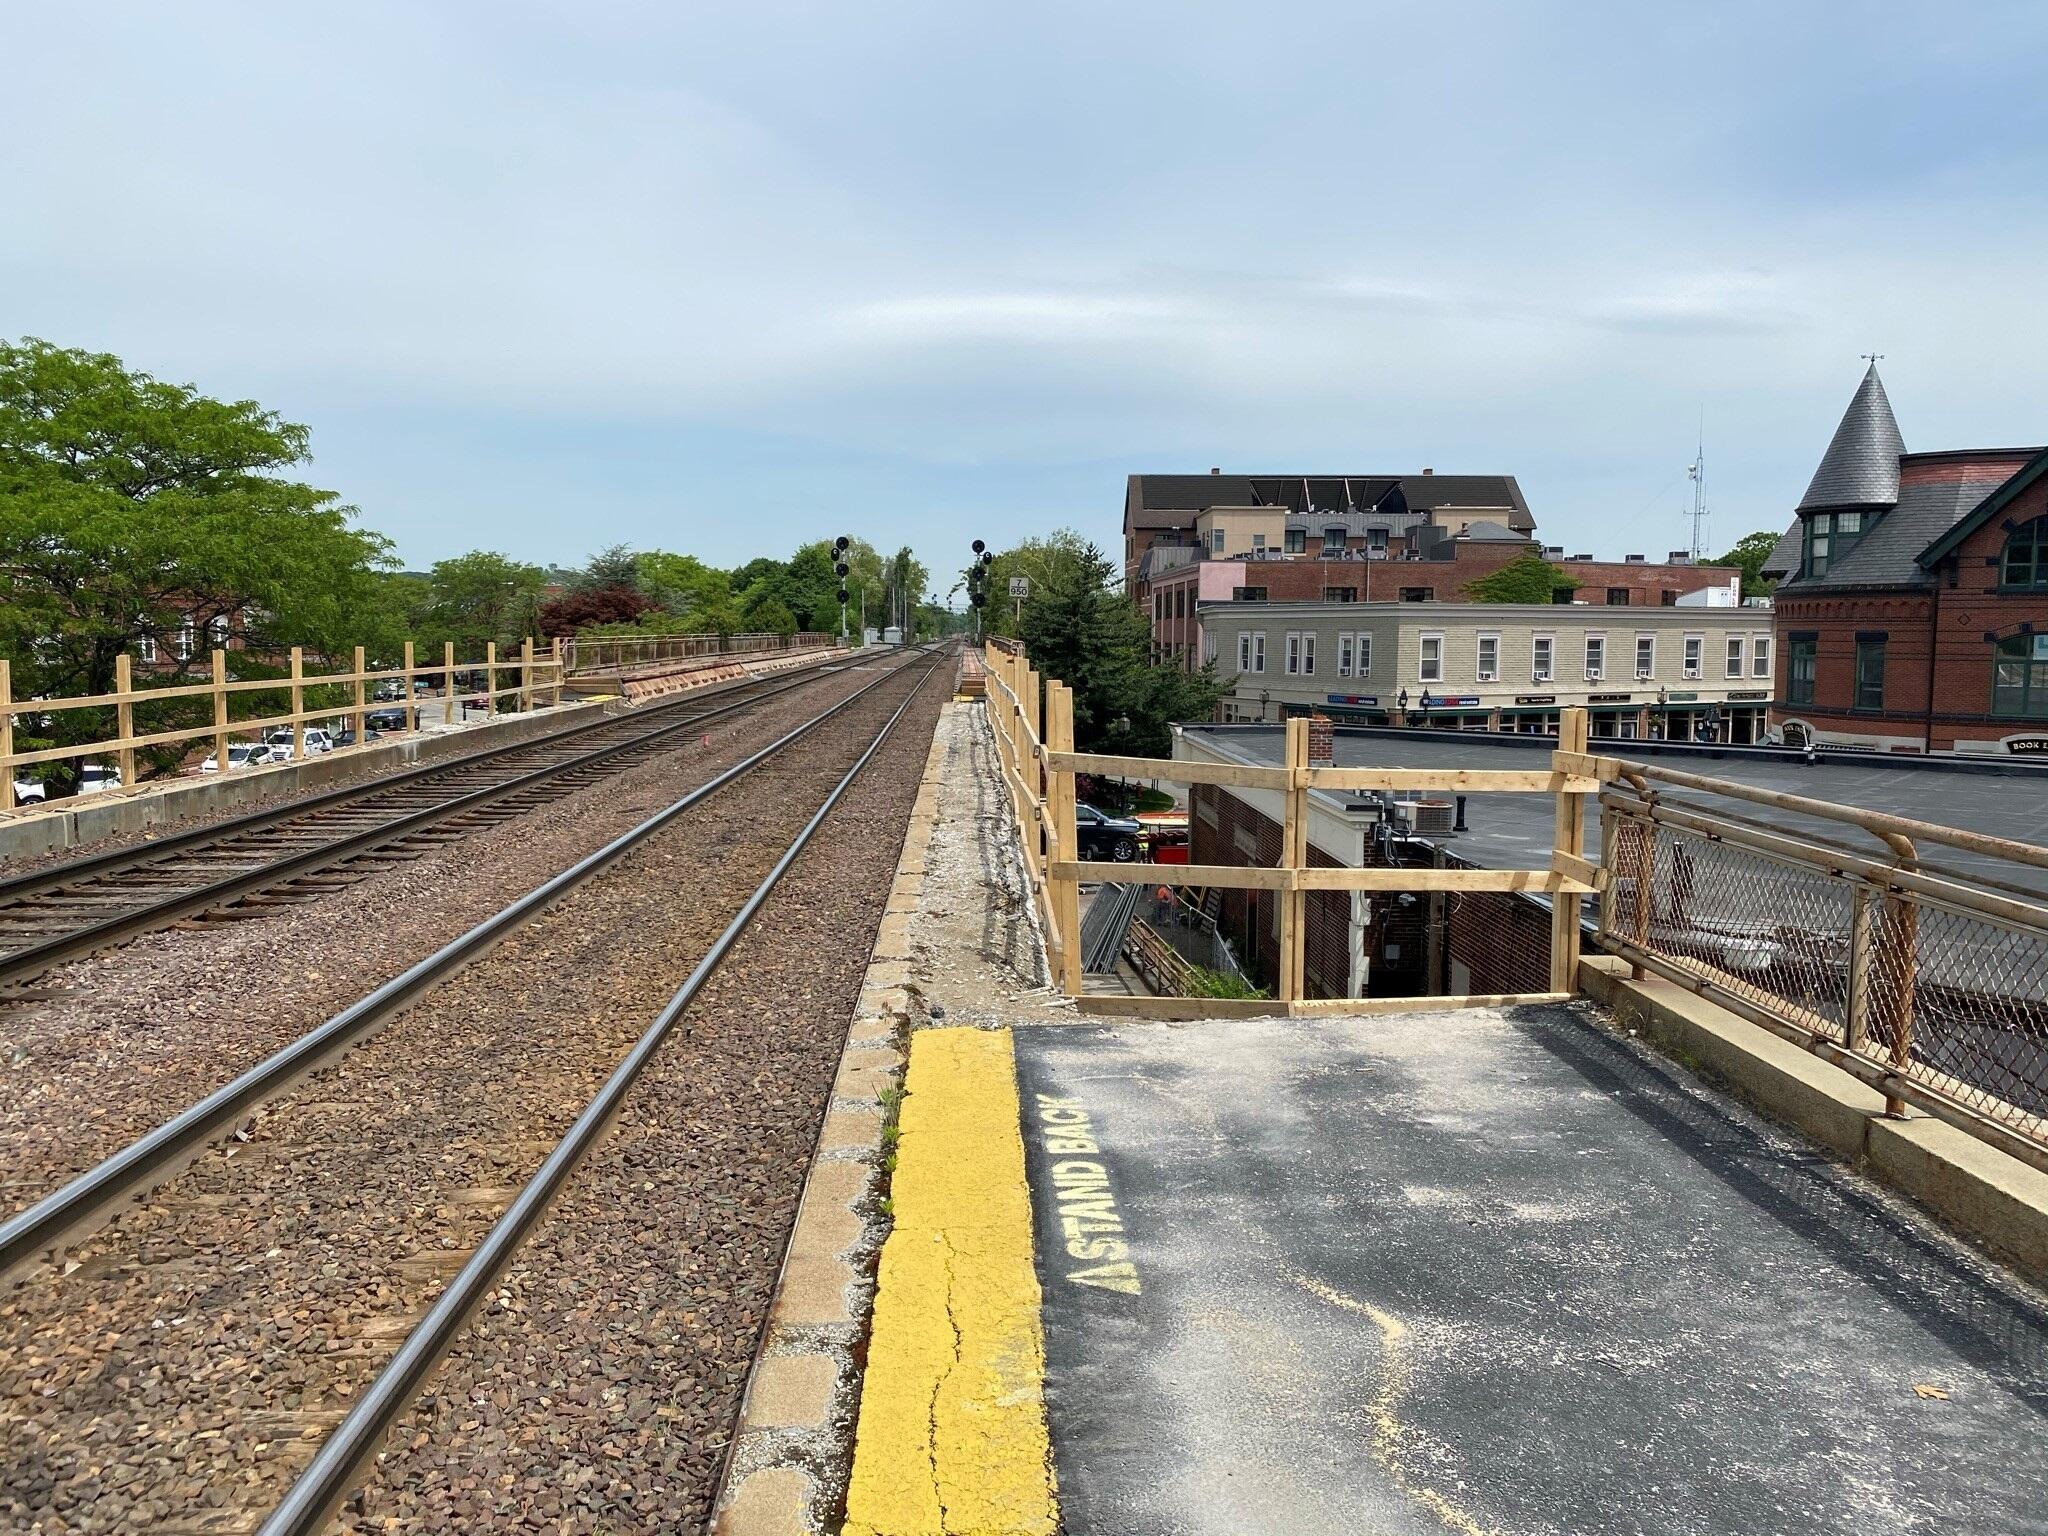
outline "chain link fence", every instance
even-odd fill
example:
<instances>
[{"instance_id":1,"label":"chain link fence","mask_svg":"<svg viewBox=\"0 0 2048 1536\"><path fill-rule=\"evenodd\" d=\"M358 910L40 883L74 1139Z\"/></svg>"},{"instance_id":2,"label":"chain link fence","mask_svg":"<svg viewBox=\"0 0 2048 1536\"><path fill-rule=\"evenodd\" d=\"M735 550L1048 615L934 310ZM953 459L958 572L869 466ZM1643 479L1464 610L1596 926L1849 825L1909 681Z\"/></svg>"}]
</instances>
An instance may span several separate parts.
<instances>
[{"instance_id":1,"label":"chain link fence","mask_svg":"<svg viewBox=\"0 0 2048 1536\"><path fill-rule=\"evenodd\" d=\"M1766 827L1721 806L1661 803L1654 795L1611 793L1603 799L1602 861L1609 878L1598 917L1602 946L1813 1045L1883 1090L1896 1110L1910 1101L2041 1163L2048 1158L2048 907L2023 884L1924 869L1907 839L1896 838L1889 863Z\"/></svg>"}]
</instances>

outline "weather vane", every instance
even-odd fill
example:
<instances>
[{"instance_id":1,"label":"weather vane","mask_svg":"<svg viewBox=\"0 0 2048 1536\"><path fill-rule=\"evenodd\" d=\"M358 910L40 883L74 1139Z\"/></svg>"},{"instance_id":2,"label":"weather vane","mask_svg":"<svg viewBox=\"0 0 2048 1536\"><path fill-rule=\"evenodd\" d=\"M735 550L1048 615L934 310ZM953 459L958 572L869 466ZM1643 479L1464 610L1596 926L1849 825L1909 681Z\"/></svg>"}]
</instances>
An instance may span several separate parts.
<instances>
[{"instance_id":1,"label":"weather vane","mask_svg":"<svg viewBox=\"0 0 2048 1536\"><path fill-rule=\"evenodd\" d=\"M1885 354L1871 353L1869 354L1859 354L1860 357L1874 364L1874 362L1884 358Z\"/></svg>"}]
</instances>

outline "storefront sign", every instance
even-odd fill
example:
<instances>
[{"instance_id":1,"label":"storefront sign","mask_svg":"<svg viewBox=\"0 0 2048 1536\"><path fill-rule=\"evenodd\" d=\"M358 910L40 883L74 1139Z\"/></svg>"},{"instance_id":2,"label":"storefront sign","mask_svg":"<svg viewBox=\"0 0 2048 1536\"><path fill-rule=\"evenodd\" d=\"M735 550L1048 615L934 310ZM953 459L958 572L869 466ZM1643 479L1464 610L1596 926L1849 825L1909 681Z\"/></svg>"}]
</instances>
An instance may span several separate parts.
<instances>
[{"instance_id":1,"label":"storefront sign","mask_svg":"<svg viewBox=\"0 0 2048 1536\"><path fill-rule=\"evenodd\" d=\"M1588 703L1595 705L1627 704L1631 702L1632 696L1627 693L1597 693L1589 695Z\"/></svg>"},{"instance_id":2,"label":"storefront sign","mask_svg":"<svg viewBox=\"0 0 2048 1536\"><path fill-rule=\"evenodd\" d=\"M2023 737L2009 739L2006 743L2007 752L2015 754L2048 754L2048 737Z\"/></svg>"},{"instance_id":3,"label":"storefront sign","mask_svg":"<svg viewBox=\"0 0 2048 1536\"><path fill-rule=\"evenodd\" d=\"M1725 698L1730 702L1768 701L1770 695L1768 690L1730 691Z\"/></svg>"},{"instance_id":4,"label":"storefront sign","mask_svg":"<svg viewBox=\"0 0 2048 1536\"><path fill-rule=\"evenodd\" d=\"M1514 699L1517 705L1555 705L1557 700L1555 695L1519 695Z\"/></svg>"},{"instance_id":5,"label":"storefront sign","mask_svg":"<svg viewBox=\"0 0 2048 1536\"><path fill-rule=\"evenodd\" d=\"M1378 696L1352 695L1330 693L1326 697L1328 703L1340 705L1365 706L1378 706Z\"/></svg>"},{"instance_id":6,"label":"storefront sign","mask_svg":"<svg viewBox=\"0 0 2048 1536\"><path fill-rule=\"evenodd\" d=\"M1698 700L1698 691L1669 691L1666 696L1669 702L1689 702Z\"/></svg>"},{"instance_id":7,"label":"storefront sign","mask_svg":"<svg viewBox=\"0 0 2048 1536\"><path fill-rule=\"evenodd\" d=\"M1425 696L1426 708L1477 708L1481 701L1478 696Z\"/></svg>"}]
</instances>

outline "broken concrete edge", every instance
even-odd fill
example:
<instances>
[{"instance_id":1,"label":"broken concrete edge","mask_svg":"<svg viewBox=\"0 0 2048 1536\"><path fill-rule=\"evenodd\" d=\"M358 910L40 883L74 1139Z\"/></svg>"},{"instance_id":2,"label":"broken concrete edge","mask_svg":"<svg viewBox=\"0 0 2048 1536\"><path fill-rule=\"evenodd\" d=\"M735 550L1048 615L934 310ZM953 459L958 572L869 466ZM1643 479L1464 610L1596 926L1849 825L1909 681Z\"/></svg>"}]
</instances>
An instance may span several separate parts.
<instances>
[{"instance_id":1,"label":"broken concrete edge","mask_svg":"<svg viewBox=\"0 0 2048 1536\"><path fill-rule=\"evenodd\" d=\"M1044 1341L1021 1127L1012 1030L949 1027L921 1030L912 1039L903 1099L893 1227L882 1250L844 1528L845 1536L937 1536L965 1532L1052 1536L1060 1526L1045 1401Z\"/></svg>"},{"instance_id":2,"label":"broken concrete edge","mask_svg":"<svg viewBox=\"0 0 2048 1536\"><path fill-rule=\"evenodd\" d=\"M792 1536L821 1532L838 1499L825 1497L851 1475L851 1430L862 1386L858 1356L871 1321L872 1285L865 1272L883 1237L885 1094L899 1082L916 1004L909 986L909 921L921 905L928 847L937 818L944 745L935 729L829 1101L812 1156L760 1352L743 1395L729 1464L711 1505L716 1536Z\"/></svg>"},{"instance_id":3,"label":"broken concrete edge","mask_svg":"<svg viewBox=\"0 0 2048 1536\"><path fill-rule=\"evenodd\" d=\"M2048 1282L2048 1174L1932 1116L1889 1117L1882 1093L1813 1053L1661 977L1632 980L1627 960L1588 955L1580 961L1580 985L1621 1028L1635 1030L1663 1053L1728 1090L1773 1120L1794 1129L1837 1158L1876 1177L2037 1282Z\"/></svg>"}]
</instances>

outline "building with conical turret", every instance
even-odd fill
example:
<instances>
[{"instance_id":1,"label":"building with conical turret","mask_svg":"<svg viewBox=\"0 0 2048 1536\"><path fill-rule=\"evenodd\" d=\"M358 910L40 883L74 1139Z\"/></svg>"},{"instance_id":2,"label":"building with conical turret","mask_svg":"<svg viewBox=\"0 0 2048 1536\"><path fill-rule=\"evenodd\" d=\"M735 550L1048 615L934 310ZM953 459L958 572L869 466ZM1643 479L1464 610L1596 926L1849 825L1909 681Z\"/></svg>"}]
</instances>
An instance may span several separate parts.
<instances>
[{"instance_id":1,"label":"building with conical turret","mask_svg":"<svg viewBox=\"0 0 2048 1536\"><path fill-rule=\"evenodd\" d=\"M1789 744L1915 752L1940 751L2048 754L2048 450L2033 448L1908 452L1873 360L1849 405L1763 574L1780 578L1773 618L1778 651L1772 721Z\"/></svg>"}]
</instances>

